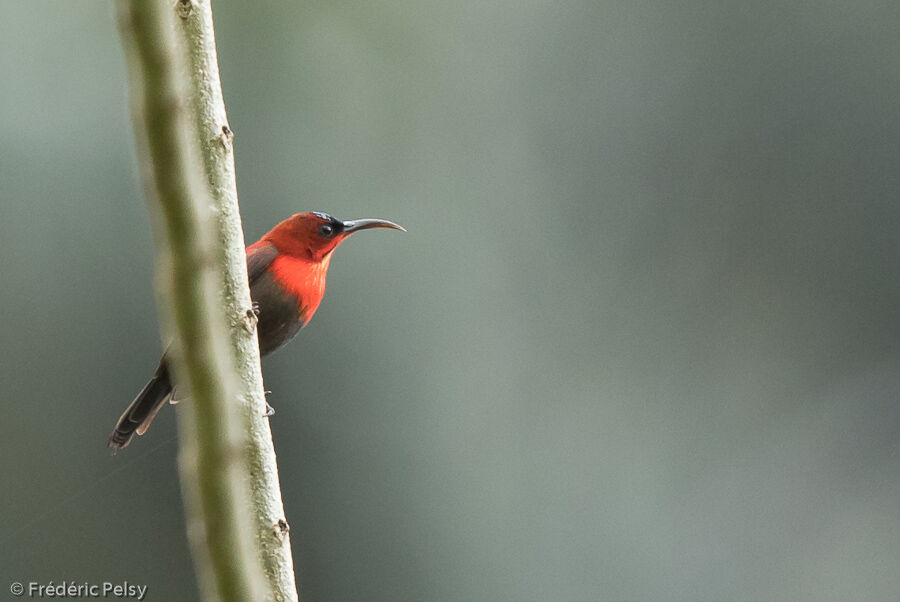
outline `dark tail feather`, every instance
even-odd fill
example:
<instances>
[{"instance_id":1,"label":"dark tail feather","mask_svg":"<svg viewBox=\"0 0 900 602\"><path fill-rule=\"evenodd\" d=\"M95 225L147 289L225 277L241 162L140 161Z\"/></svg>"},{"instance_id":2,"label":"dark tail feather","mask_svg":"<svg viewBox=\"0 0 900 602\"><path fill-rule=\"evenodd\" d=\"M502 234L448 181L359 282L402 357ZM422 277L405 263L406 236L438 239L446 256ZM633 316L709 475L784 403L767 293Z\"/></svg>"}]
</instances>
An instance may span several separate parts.
<instances>
[{"instance_id":1,"label":"dark tail feather","mask_svg":"<svg viewBox=\"0 0 900 602\"><path fill-rule=\"evenodd\" d=\"M143 435L156 415L169 398L172 390L166 359L164 356L153 377L143 388L119 419L106 445L115 451L125 447L130 443L135 434Z\"/></svg>"}]
</instances>

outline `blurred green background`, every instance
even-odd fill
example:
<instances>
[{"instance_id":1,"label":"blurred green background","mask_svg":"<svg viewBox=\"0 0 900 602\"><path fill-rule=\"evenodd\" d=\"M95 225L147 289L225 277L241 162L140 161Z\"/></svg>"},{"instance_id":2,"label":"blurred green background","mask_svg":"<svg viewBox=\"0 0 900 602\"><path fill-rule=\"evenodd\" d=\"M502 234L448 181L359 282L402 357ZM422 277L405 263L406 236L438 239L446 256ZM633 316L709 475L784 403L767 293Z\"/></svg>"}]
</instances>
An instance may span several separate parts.
<instances>
[{"instance_id":1,"label":"blurred green background","mask_svg":"<svg viewBox=\"0 0 900 602\"><path fill-rule=\"evenodd\" d=\"M294 211L320 209L344 218L383 217L405 224L408 235L380 232L356 236L335 254L323 307L298 340L263 362L300 587L306 600L676 600L797 601L896 600L900 589L900 371L900 251L900 36L896 2L517 1L221 2L214 5L223 82L236 148L244 228L250 241ZM136 167L122 54L109 2L4 2L0 26L0 239L2 260L0 576L4 595L10 581L128 581L149 586L148 600L196 599L176 472L175 411L164 411L149 434L113 458L103 445L118 415L150 375L159 354L149 219Z\"/></svg>"}]
</instances>

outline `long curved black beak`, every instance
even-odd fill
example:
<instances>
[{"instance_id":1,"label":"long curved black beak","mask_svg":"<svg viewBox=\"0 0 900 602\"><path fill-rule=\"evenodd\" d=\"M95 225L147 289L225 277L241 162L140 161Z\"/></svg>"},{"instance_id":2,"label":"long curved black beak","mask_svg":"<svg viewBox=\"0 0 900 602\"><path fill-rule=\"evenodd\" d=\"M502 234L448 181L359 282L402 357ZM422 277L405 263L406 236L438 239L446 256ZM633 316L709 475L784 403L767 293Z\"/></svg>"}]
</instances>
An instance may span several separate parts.
<instances>
[{"instance_id":1,"label":"long curved black beak","mask_svg":"<svg viewBox=\"0 0 900 602\"><path fill-rule=\"evenodd\" d=\"M342 222L343 227L341 232L346 235L350 234L357 231L374 228L385 228L394 229L406 232L405 228L391 221L379 219L355 219Z\"/></svg>"}]
</instances>

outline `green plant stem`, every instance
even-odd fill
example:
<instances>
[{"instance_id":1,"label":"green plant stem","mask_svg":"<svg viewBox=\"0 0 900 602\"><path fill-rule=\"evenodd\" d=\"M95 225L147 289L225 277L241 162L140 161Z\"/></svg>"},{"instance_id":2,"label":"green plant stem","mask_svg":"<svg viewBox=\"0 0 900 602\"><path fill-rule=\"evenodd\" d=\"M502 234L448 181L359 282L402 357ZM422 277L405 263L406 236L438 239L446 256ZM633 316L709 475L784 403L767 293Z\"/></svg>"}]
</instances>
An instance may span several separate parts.
<instances>
[{"instance_id":1,"label":"green plant stem","mask_svg":"<svg viewBox=\"0 0 900 602\"><path fill-rule=\"evenodd\" d=\"M177 383L188 390L191 398L179 415L181 438L180 462L190 539L204 598L211 600L257 601L269 598L247 511L250 507L245 469L246 447L238 401L240 396L239 379L235 376L227 332L228 319L220 302L218 283L222 281L209 210L212 201L203 176L204 171L193 124L188 114L189 97L168 0L119 0L116 6L130 79L133 116L148 199L156 224L158 279L161 291L165 336L173 339L173 357Z\"/></svg>"},{"instance_id":2,"label":"green plant stem","mask_svg":"<svg viewBox=\"0 0 900 602\"><path fill-rule=\"evenodd\" d=\"M277 602L298 600L288 528L284 513L276 459L268 417L255 328L247 328L247 313L251 307L246 268L245 245L241 226L234 163L233 134L227 120L218 67L211 0L179 0L175 3L176 31L187 53L189 89L196 129L199 133L202 157L209 189L212 196L221 253L218 258L220 267L226 312L230 319L231 344L237 361L236 370L248 420L248 449L247 460L257 539L270 588Z\"/></svg>"}]
</instances>

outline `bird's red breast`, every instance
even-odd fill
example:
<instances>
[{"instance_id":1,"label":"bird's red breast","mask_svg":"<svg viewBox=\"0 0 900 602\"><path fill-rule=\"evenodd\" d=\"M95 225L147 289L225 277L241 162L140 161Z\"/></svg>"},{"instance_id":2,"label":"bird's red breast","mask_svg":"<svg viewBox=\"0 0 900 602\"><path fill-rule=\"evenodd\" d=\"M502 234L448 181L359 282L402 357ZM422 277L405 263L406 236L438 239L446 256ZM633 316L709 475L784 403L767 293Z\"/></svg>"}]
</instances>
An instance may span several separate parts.
<instances>
[{"instance_id":1,"label":"bird's red breast","mask_svg":"<svg viewBox=\"0 0 900 602\"><path fill-rule=\"evenodd\" d=\"M275 281L289 294L297 298L301 318L304 323L308 322L313 316L320 304L325 292L327 272L331 258L330 254L319 261L312 261L279 253L268 267Z\"/></svg>"}]
</instances>

